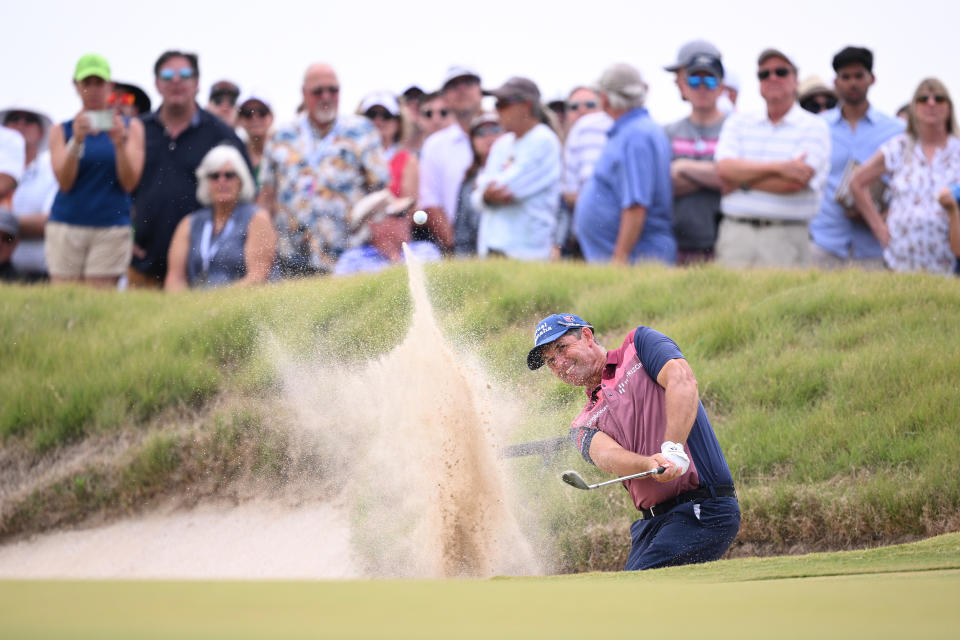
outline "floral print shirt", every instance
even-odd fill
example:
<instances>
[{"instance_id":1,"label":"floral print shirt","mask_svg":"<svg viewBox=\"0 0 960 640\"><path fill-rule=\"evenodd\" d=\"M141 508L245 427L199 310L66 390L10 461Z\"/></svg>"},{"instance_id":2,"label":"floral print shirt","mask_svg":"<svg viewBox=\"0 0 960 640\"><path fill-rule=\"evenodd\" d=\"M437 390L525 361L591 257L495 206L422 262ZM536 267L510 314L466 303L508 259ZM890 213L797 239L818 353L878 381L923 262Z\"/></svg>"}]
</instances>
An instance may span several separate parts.
<instances>
[{"instance_id":1,"label":"floral print shirt","mask_svg":"<svg viewBox=\"0 0 960 640\"><path fill-rule=\"evenodd\" d=\"M342 252L352 245L347 226L347 214L359 199L371 192L382 189L389 181L389 169L384 157L379 134L367 119L356 116L340 116L327 136L323 137L304 114L295 122L278 130L265 146L260 172L260 183L275 190L277 206L275 222L278 232L278 255L282 263L301 269L329 271Z\"/></svg>"},{"instance_id":2,"label":"floral print shirt","mask_svg":"<svg viewBox=\"0 0 960 640\"><path fill-rule=\"evenodd\" d=\"M895 271L924 271L947 274L953 270L955 258L950 248L948 236L949 218L936 199L940 189L960 180L960 138L949 136L946 147L937 150L931 162L924 156L921 144L904 133L890 139L880 147L887 171L891 176L890 184L892 196L887 223L891 239L883 254L887 265Z\"/></svg>"}]
</instances>

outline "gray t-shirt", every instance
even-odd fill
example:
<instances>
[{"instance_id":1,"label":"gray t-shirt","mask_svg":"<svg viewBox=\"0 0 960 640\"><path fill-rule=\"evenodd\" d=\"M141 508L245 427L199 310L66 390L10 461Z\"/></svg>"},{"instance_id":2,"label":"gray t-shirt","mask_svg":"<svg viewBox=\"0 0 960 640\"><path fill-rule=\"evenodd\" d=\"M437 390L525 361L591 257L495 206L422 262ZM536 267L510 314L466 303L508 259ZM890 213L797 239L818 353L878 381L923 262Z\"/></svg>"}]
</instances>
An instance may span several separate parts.
<instances>
[{"instance_id":1,"label":"gray t-shirt","mask_svg":"<svg viewBox=\"0 0 960 640\"><path fill-rule=\"evenodd\" d=\"M701 250L712 249L716 241L721 192L704 188L692 193L674 199L673 216L673 228L679 250ZM712 161L723 122L708 126L695 125L686 117L665 127L666 134L670 140L674 159L681 158L690 158L701 161Z\"/></svg>"}]
</instances>

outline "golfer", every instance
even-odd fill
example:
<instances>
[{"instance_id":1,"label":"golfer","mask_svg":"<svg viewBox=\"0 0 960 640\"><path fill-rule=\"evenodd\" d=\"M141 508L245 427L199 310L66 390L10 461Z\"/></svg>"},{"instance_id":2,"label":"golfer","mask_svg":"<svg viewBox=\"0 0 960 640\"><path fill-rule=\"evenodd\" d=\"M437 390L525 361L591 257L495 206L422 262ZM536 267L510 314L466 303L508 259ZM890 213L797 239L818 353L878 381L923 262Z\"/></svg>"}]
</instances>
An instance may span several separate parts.
<instances>
[{"instance_id":1,"label":"golfer","mask_svg":"<svg viewBox=\"0 0 960 640\"><path fill-rule=\"evenodd\" d=\"M663 334L642 325L629 333L619 348L608 352L596 341L592 326L574 314L553 314L539 323L534 333L535 344L527 358L528 367L533 371L546 364L556 377L568 384L585 387L587 403L572 424L570 435L585 461L619 477L662 467L667 469L663 474L623 482L642 517L631 525L632 548L624 569L636 570L709 561L721 558L739 530L740 514L731 473L699 397L694 374L676 344Z\"/></svg>"}]
</instances>

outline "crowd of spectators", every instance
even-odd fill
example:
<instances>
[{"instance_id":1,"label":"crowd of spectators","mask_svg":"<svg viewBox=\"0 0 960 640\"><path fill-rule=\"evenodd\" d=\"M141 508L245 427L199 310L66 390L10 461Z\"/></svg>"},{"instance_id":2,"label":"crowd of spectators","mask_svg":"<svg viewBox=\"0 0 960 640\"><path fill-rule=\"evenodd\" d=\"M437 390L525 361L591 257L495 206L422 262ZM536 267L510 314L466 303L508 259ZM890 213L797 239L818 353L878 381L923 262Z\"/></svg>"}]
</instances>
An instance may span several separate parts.
<instances>
[{"instance_id":1,"label":"crowd of spectators","mask_svg":"<svg viewBox=\"0 0 960 640\"><path fill-rule=\"evenodd\" d=\"M424 259L501 257L522 260L584 259L588 262L694 264L714 261L732 267L850 267L949 274L960 271L960 149L953 103L947 88L937 78L925 78L895 117L883 114L868 101L875 63L870 49L848 46L832 57L833 82L807 75L801 82L797 61L784 51L769 47L758 54L756 71L764 107L755 113L737 111L739 83L712 42L686 42L663 72L671 73L690 113L674 123L655 123L645 107L649 87L639 68L620 62L599 70L593 81L573 86L565 98L545 101L534 79L514 76L498 87L485 87L477 69L452 65L436 87L370 92L354 110L340 104L341 78L329 64L311 64L304 73L297 114L274 114L269 97L225 79L212 83L205 108L199 105L200 67L196 54L171 49L158 57L153 72L161 103L154 109L142 88L113 79L108 60L93 53L79 57L72 76L81 108L71 120L54 124L42 109L23 104L5 105L0 121L0 278L19 281L81 282L100 287L183 288L250 284L293 277L377 270L403 259L403 241Z\"/></svg>"}]
</instances>

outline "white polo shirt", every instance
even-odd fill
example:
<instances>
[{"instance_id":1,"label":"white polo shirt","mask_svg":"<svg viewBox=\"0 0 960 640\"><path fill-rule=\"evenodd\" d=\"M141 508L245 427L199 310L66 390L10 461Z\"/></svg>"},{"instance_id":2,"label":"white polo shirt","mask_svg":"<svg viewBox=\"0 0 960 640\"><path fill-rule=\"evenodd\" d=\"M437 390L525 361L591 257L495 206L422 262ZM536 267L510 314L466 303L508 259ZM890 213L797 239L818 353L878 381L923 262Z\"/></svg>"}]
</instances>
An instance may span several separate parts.
<instances>
[{"instance_id":1,"label":"white polo shirt","mask_svg":"<svg viewBox=\"0 0 960 640\"><path fill-rule=\"evenodd\" d=\"M753 189L749 190L737 189L721 198L721 212L732 217L798 221L810 221L819 211L822 192L829 172L831 147L829 128L825 120L803 109L795 103L783 119L776 124L772 123L766 113L734 113L727 118L721 131L714 156L716 162L730 157L758 161L778 161L791 159L806 153L805 162L816 171L805 190L789 194L779 194Z\"/></svg>"},{"instance_id":2,"label":"white polo shirt","mask_svg":"<svg viewBox=\"0 0 960 640\"><path fill-rule=\"evenodd\" d=\"M453 222L456 214L459 192L466 171L473 161L473 153L469 137L456 122L428 137L421 150L420 163L418 205L421 210L430 207L442 207L448 219Z\"/></svg>"}]
</instances>

